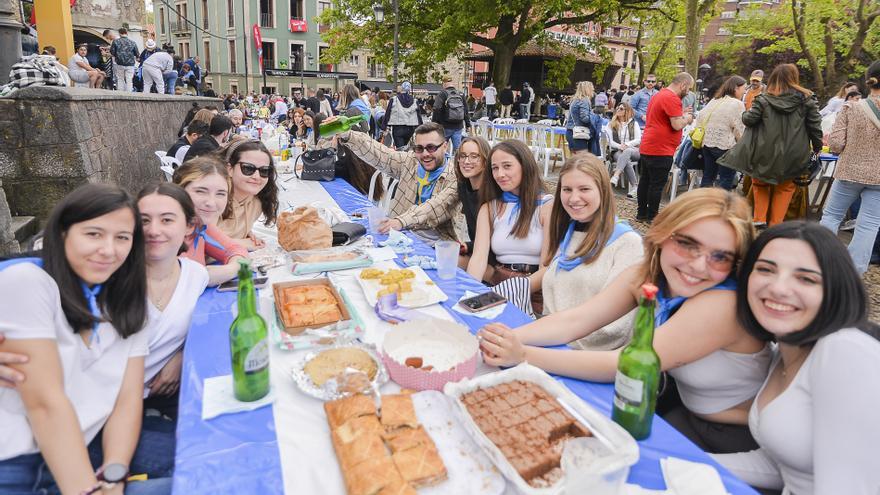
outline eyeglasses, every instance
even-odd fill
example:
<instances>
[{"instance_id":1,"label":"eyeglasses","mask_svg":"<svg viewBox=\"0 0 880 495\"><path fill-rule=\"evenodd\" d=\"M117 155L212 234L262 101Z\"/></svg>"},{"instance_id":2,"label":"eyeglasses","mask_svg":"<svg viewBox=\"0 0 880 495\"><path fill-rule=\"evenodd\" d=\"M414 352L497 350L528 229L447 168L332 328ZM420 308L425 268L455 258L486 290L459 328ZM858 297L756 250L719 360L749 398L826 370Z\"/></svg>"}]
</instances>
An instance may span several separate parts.
<instances>
[{"instance_id":1,"label":"eyeglasses","mask_svg":"<svg viewBox=\"0 0 880 495\"><path fill-rule=\"evenodd\" d=\"M624 106L620 106L616 108L617 111L621 111L626 109L625 108Z\"/></svg>"},{"instance_id":2,"label":"eyeglasses","mask_svg":"<svg viewBox=\"0 0 880 495\"><path fill-rule=\"evenodd\" d=\"M736 260L736 255L728 251L716 251L706 252L701 244L695 240L687 236L681 234L673 233L670 237L674 251L679 255L687 257L692 260L702 256L706 257L706 262L709 267L718 271L731 271Z\"/></svg>"},{"instance_id":3,"label":"eyeglasses","mask_svg":"<svg viewBox=\"0 0 880 495\"><path fill-rule=\"evenodd\" d=\"M415 153L420 154L426 151L429 153L433 153L442 147L445 143L439 144L429 144L424 146L420 145L412 145L412 149Z\"/></svg>"},{"instance_id":4,"label":"eyeglasses","mask_svg":"<svg viewBox=\"0 0 880 495\"><path fill-rule=\"evenodd\" d=\"M259 167L253 164L248 163L244 162L239 162L240 169L243 175L248 177L252 176L255 172L259 172L260 178L266 178L270 177L270 173L274 167L268 166Z\"/></svg>"},{"instance_id":5,"label":"eyeglasses","mask_svg":"<svg viewBox=\"0 0 880 495\"><path fill-rule=\"evenodd\" d=\"M481 159L481 155L477 153L466 154L462 153L457 155L457 157L459 161L478 161Z\"/></svg>"}]
</instances>

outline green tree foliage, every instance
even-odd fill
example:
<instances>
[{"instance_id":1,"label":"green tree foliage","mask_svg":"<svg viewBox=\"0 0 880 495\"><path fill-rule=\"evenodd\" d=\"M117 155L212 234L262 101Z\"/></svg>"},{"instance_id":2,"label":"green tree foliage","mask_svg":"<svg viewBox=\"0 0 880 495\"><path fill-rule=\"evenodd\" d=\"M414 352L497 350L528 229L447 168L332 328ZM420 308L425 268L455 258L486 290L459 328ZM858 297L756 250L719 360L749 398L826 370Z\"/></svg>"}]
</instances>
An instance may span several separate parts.
<instances>
[{"instance_id":1,"label":"green tree foliage","mask_svg":"<svg viewBox=\"0 0 880 495\"><path fill-rule=\"evenodd\" d=\"M400 77L416 81L436 80L442 69L438 64L450 56L461 56L469 52L469 43L477 43L492 50L495 57L492 78L497 87L503 87L508 81L515 52L520 46L533 39L546 29L555 26L571 26L575 28L589 22L600 22L627 18L635 13L653 10L654 0L449 0L429 2L418 0L397 0L399 12L399 39L401 67L406 71ZM322 38L330 44L322 62L338 62L358 48L369 48L380 61L388 66L392 64L392 47L394 18L391 0L382 0L386 21L378 24L373 17L374 0L337 0L332 7L321 14L320 23L332 25Z\"/></svg>"},{"instance_id":2,"label":"green tree foliage","mask_svg":"<svg viewBox=\"0 0 880 495\"><path fill-rule=\"evenodd\" d=\"M545 75L544 86L548 88L560 90L568 88L571 84L570 76L575 69L576 61L576 57L567 55L559 59L546 62L547 71ZM602 78L597 76L597 80Z\"/></svg>"}]
</instances>

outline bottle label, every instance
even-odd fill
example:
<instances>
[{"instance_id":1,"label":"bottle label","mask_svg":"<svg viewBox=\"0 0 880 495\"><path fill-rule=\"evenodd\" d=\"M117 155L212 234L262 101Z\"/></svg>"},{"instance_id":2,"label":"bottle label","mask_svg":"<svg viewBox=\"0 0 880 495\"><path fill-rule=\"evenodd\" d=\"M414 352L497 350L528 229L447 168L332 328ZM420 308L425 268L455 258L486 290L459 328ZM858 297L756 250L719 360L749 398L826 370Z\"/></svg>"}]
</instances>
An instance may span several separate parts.
<instances>
[{"instance_id":1,"label":"bottle label","mask_svg":"<svg viewBox=\"0 0 880 495\"><path fill-rule=\"evenodd\" d=\"M614 398L614 405L620 409L625 409L627 406L636 408L641 407L643 401L645 384L643 381L629 377L618 370L615 377Z\"/></svg>"},{"instance_id":2,"label":"bottle label","mask_svg":"<svg viewBox=\"0 0 880 495\"><path fill-rule=\"evenodd\" d=\"M249 351L244 363L244 370L245 374L255 374L260 372L267 368L269 363L269 351L267 339L262 339Z\"/></svg>"}]
</instances>

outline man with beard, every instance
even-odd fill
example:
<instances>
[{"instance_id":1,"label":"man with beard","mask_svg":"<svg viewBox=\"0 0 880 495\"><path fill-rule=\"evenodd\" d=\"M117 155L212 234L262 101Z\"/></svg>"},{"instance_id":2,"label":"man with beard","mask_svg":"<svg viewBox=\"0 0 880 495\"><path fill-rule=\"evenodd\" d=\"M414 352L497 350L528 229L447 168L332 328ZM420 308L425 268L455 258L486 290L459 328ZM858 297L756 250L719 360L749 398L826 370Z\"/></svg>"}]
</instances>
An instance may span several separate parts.
<instances>
[{"instance_id":1,"label":"man with beard","mask_svg":"<svg viewBox=\"0 0 880 495\"><path fill-rule=\"evenodd\" d=\"M682 108L682 100L694 85L694 79L690 74L683 72L675 76L669 85L651 97L647 107L646 123L640 146L641 157L639 161L640 177L637 193L638 208L637 220L649 222L658 214L662 193L665 187L672 164L675 151L681 141L682 129L694 120L692 107Z\"/></svg>"}]
</instances>

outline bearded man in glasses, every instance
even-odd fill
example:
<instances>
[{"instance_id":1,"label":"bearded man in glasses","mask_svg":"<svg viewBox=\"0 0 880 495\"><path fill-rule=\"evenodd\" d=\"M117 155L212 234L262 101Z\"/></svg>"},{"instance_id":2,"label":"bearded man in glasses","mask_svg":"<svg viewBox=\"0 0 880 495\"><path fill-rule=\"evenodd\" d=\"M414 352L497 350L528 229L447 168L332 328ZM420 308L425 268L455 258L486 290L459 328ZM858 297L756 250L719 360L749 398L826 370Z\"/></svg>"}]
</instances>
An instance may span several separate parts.
<instances>
[{"instance_id":1,"label":"bearded man in glasses","mask_svg":"<svg viewBox=\"0 0 880 495\"><path fill-rule=\"evenodd\" d=\"M393 194L387 219L379 230L384 233L390 229L401 230L416 225L429 227L413 229L414 233L430 244L440 240L458 241L450 215L444 213L445 205L454 204L457 198L455 166L452 161L447 162L448 145L444 126L435 122L429 122L416 127L413 136L413 144L408 151L396 151L373 139L366 133L349 131L335 135L338 143L343 145L362 161L398 181L396 191L386 191L385 194ZM430 198L429 207L415 208L427 203ZM328 143L319 143L320 148Z\"/></svg>"},{"instance_id":2,"label":"bearded man in glasses","mask_svg":"<svg viewBox=\"0 0 880 495\"><path fill-rule=\"evenodd\" d=\"M635 113L635 118L641 129L645 129L648 104L651 99L658 91L655 87L657 80L654 74L648 74L644 82L645 86L633 95L629 102Z\"/></svg>"}]
</instances>

